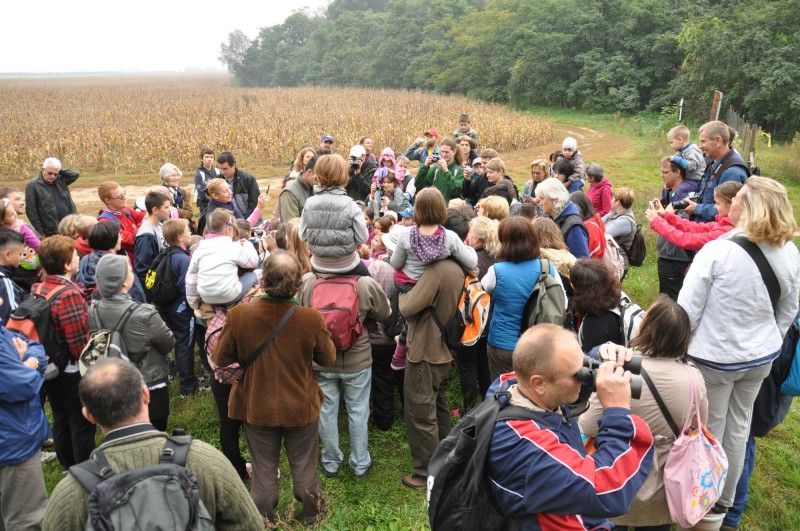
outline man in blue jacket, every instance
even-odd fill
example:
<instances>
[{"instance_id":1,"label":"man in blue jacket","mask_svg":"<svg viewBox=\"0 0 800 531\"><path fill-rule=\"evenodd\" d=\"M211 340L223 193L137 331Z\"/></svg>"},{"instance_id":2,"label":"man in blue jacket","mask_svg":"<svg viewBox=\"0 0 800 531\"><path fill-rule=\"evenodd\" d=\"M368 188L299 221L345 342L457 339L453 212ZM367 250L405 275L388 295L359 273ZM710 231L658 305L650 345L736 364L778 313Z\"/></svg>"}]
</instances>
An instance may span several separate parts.
<instances>
[{"instance_id":1,"label":"man in blue jacket","mask_svg":"<svg viewBox=\"0 0 800 531\"><path fill-rule=\"evenodd\" d=\"M714 201L714 190L719 184L729 181L734 181L744 184L750 175L750 171L740 155L729 145L730 139L730 133L727 125L720 121L712 121L703 125L699 131L699 139L700 147L713 162L707 167L699 184L699 193L697 201L689 201L689 206L684 209L685 213L692 215L699 221L709 222L715 219L717 212Z\"/></svg>"},{"instance_id":2,"label":"man in blue jacket","mask_svg":"<svg viewBox=\"0 0 800 531\"><path fill-rule=\"evenodd\" d=\"M30 529L40 529L47 501L47 494L41 466L41 446L50 435L50 428L40 402L40 391L44 380L43 376L47 363L43 347L39 343L24 340L0 326L0 436L0 527L7 530Z\"/></svg>"},{"instance_id":3,"label":"man in blue jacket","mask_svg":"<svg viewBox=\"0 0 800 531\"><path fill-rule=\"evenodd\" d=\"M630 351L616 346L601 347L600 355L605 361L597 371L596 382L597 394L604 411L595 445L597 452L592 456L586 456L576 418L569 418L567 405L577 401L581 392L581 384L576 377L583 365L583 353L574 334L557 325L541 324L528 330L519 340L513 354L514 373L503 374L489 391L488 397L501 390L508 391L510 403L533 411L539 415L539 420L504 420L497 423L487 458L492 493L503 516L519 520L524 530L581 530L614 528L605 518L625 513L648 475L653 457L653 439L648 426L642 419L630 412L630 374L622 369L621 364L630 359Z\"/></svg>"}]
</instances>

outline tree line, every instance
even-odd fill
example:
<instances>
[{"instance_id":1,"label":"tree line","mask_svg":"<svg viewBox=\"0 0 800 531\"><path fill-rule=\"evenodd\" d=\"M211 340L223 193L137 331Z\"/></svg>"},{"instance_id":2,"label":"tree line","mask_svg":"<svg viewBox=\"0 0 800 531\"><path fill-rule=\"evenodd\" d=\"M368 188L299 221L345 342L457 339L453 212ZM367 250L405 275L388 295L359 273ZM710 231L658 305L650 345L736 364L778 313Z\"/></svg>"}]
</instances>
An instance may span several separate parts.
<instances>
[{"instance_id":1,"label":"tree line","mask_svg":"<svg viewBox=\"0 0 800 531\"><path fill-rule=\"evenodd\" d=\"M707 119L714 89L724 91L724 107L731 103L746 119L785 139L800 131L800 0L334 0L321 12L296 11L281 24L262 28L253 40L237 29L221 47L221 59L242 86L271 86L328 85L431 90L521 106L534 105L578 107L615 112L659 111L685 98L685 113L697 122Z\"/></svg>"}]
</instances>

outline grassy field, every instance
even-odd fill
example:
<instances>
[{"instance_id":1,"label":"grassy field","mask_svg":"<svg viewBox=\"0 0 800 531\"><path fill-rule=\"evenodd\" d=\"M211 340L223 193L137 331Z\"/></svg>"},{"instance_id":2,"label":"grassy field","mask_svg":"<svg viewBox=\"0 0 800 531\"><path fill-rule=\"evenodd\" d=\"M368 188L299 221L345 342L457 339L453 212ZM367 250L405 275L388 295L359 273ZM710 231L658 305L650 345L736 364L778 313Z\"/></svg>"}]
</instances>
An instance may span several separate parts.
<instances>
[{"instance_id":1,"label":"grassy field","mask_svg":"<svg viewBox=\"0 0 800 531\"><path fill-rule=\"evenodd\" d=\"M592 140L588 160L600 162L614 185L634 187L638 198L634 210L641 223L646 200L658 194L661 184L658 174L658 160L669 152L664 135L672 124L660 115L648 115L633 118L607 114L590 114L579 110L528 109L533 119L554 124L554 137L523 145L512 145L501 155L517 162L510 165L509 174L521 185L527 177L527 163L550 148L542 145L564 136L575 128L588 127L600 134ZM398 421L390 432L370 430L370 447L376 466L365 480L357 480L347 466L343 467L338 478L322 478L326 498L330 505L330 515L322 525L322 529L428 529L424 494L402 487L400 477L411 472L411 461L402 421ZM756 470L752 484L753 493L741 529L756 530L800 529L800 502L796 495L800 487L800 467L795 443L800 437L800 414L795 407L786 422L759 443ZM196 437L217 445L216 414L210 393L181 400L173 382L170 427L184 427ZM758 147L757 158L764 174L778 179L786 185L796 208L800 207L800 141L788 146ZM625 290L645 308L658 294L653 234L647 229L649 255L642 267L632 269L625 283ZM111 176L126 184L152 183L157 167L141 171L131 168L85 170L80 186L92 185ZM280 529L303 528L296 516L301 509L292 499L289 469L285 459L282 463ZM285 165L262 154L250 159L250 165L264 175L277 175ZM52 489L63 473L55 462L44 465L48 489ZM450 394L452 408L460 404L458 380L454 369ZM341 448L348 453L346 418L340 414ZM299 142L310 140L326 127L318 123L303 131L314 131ZM416 125L394 132L404 139L415 136ZM349 100L347 104L354 108L363 108L360 102ZM360 123L352 129L372 130ZM316 119L319 123L325 115L321 109ZM373 98L373 94L358 92L359 96ZM376 133L376 146L383 145ZM247 453L243 437L242 450ZM94 206L83 206L88 211Z\"/></svg>"}]
</instances>

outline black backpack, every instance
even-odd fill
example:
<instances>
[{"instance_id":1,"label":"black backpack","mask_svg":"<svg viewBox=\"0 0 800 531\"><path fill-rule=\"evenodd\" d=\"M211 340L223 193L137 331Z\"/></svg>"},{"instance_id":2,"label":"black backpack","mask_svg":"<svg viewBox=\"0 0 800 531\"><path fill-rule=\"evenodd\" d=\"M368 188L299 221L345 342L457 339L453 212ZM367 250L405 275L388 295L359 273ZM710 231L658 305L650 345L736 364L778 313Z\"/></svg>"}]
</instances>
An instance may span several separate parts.
<instances>
[{"instance_id":1,"label":"black backpack","mask_svg":"<svg viewBox=\"0 0 800 531\"><path fill-rule=\"evenodd\" d=\"M171 255L182 252L171 247L160 252L153 261L147 271L144 284L144 288L150 301L155 305L160 305L164 306L169 305L176 301L180 295L177 284L172 280Z\"/></svg>"},{"instance_id":2,"label":"black backpack","mask_svg":"<svg viewBox=\"0 0 800 531\"><path fill-rule=\"evenodd\" d=\"M635 226L636 227L631 244L628 248L624 249L628 257L629 265L637 267L642 265L646 256L646 243L642 231L642 225L640 224Z\"/></svg>"},{"instance_id":3,"label":"black backpack","mask_svg":"<svg viewBox=\"0 0 800 531\"><path fill-rule=\"evenodd\" d=\"M160 458L159 464L131 470L118 474L113 471L102 449L95 450L93 454L98 461L91 459L70 467L69 472L89 494L88 501L89 514L86 529L98 531L154 529L213 531L214 525L209 513L200 497L196 475L185 466L192 437L188 435L174 436L168 437Z\"/></svg>"},{"instance_id":4,"label":"black backpack","mask_svg":"<svg viewBox=\"0 0 800 531\"><path fill-rule=\"evenodd\" d=\"M69 351L65 340L56 334L51 312L51 302L71 286L65 286L52 290L46 295L41 295L41 285L38 291L31 291L31 297L24 300L10 315L6 325L7 329L23 336L28 339L41 343L44 348L49 363L54 365L60 371L64 370L69 360ZM50 371L54 378L59 373Z\"/></svg>"},{"instance_id":5,"label":"black backpack","mask_svg":"<svg viewBox=\"0 0 800 531\"><path fill-rule=\"evenodd\" d=\"M534 411L520 407L508 405L510 397L508 391L499 391L491 399L487 399L462 418L446 438L439 443L428 464L428 514L432 531L445 530L486 531L496 529L519 529L521 522L503 517L495 505L486 468L486 460L496 423L503 420L524 419L545 422ZM499 397L506 397L505 404L501 404Z\"/></svg>"}]
</instances>

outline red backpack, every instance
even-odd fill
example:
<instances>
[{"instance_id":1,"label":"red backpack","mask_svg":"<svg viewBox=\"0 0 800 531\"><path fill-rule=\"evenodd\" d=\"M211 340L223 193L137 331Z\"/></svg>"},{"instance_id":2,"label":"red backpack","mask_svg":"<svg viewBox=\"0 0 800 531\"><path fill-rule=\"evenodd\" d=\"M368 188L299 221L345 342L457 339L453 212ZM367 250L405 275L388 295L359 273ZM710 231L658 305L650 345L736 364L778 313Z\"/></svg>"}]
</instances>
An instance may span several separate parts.
<instances>
[{"instance_id":1,"label":"red backpack","mask_svg":"<svg viewBox=\"0 0 800 531\"><path fill-rule=\"evenodd\" d=\"M334 343L338 350L348 351L364 332L363 324L359 319L360 299L358 285L358 277L348 277L337 276L328 278L318 277L313 288L310 306L321 312Z\"/></svg>"}]
</instances>

